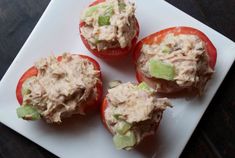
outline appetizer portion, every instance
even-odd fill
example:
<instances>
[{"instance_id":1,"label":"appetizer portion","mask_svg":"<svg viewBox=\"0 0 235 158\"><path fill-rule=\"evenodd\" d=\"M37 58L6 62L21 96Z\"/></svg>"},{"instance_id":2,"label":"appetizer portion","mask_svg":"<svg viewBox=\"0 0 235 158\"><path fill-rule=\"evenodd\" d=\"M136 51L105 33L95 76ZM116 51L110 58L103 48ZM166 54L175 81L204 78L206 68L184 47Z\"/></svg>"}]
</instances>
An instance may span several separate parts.
<instances>
[{"instance_id":1,"label":"appetizer portion","mask_svg":"<svg viewBox=\"0 0 235 158\"><path fill-rule=\"evenodd\" d=\"M160 31L149 36L140 41L135 49L134 53L134 57L137 74L136 73L137 79L140 82L144 81L150 86L155 89L159 92L166 93L171 93L176 92L182 90L188 90L193 93L200 94L202 93L207 82L211 77L214 72L215 63L217 54L216 49L206 35L198 30L188 27L175 27Z\"/></svg>"},{"instance_id":2,"label":"appetizer portion","mask_svg":"<svg viewBox=\"0 0 235 158\"><path fill-rule=\"evenodd\" d=\"M26 120L37 120L42 118L48 123L61 123L63 118L68 117L74 114L84 114L98 107L100 101L102 96L102 85L100 68L98 63L93 59L87 56L79 55L74 55L66 53L57 58L53 56L48 57L42 59L35 63L35 65L28 70L24 74L20 79L17 86L16 93L17 99L21 106L22 107L17 108L17 116Z\"/></svg>"},{"instance_id":3,"label":"appetizer portion","mask_svg":"<svg viewBox=\"0 0 235 158\"><path fill-rule=\"evenodd\" d=\"M153 135L156 131L162 117L163 112L166 108L170 106L170 101L166 98L157 98L154 90L148 87L147 83L135 84L128 82L129 83L117 84L118 83L112 84L113 88L109 89L107 94L103 102L101 112L103 122L106 128L112 133L113 137L113 141L117 149L123 149L127 150L131 149L141 142L146 136Z\"/></svg>"},{"instance_id":4,"label":"appetizer portion","mask_svg":"<svg viewBox=\"0 0 235 158\"><path fill-rule=\"evenodd\" d=\"M139 33L139 26L137 21L135 17L135 7L133 3L128 2L124 0L98 0L94 2L83 12L81 20L79 30L80 28L80 34L83 42L89 51L95 55L102 58L109 59L114 59L118 57L124 56L129 53L136 44Z\"/></svg>"}]
</instances>

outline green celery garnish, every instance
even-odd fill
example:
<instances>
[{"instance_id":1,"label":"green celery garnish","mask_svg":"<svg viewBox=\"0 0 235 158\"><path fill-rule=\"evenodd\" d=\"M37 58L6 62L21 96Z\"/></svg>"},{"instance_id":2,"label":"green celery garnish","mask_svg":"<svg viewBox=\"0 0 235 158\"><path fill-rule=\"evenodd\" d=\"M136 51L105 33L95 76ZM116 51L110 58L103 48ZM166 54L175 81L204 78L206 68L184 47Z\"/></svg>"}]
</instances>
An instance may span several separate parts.
<instances>
[{"instance_id":1,"label":"green celery garnish","mask_svg":"<svg viewBox=\"0 0 235 158\"><path fill-rule=\"evenodd\" d=\"M117 132L118 133L122 135L123 135L130 129L132 125L129 123L125 121L120 121L115 125L115 129Z\"/></svg>"},{"instance_id":2,"label":"green celery garnish","mask_svg":"<svg viewBox=\"0 0 235 158\"><path fill-rule=\"evenodd\" d=\"M152 91L154 90L150 87L149 87L147 83L143 82L141 82L138 86L139 89L147 91Z\"/></svg>"},{"instance_id":3,"label":"green celery garnish","mask_svg":"<svg viewBox=\"0 0 235 158\"><path fill-rule=\"evenodd\" d=\"M124 148L128 149L132 148L136 143L136 138L134 132L130 131L128 132L124 135L121 135L117 133L118 134L114 135L113 140L114 143L116 148L120 150L121 149L126 149Z\"/></svg>"},{"instance_id":4,"label":"green celery garnish","mask_svg":"<svg viewBox=\"0 0 235 158\"><path fill-rule=\"evenodd\" d=\"M98 22L99 26L111 25L110 24L110 16L99 16L98 18Z\"/></svg>"},{"instance_id":5,"label":"green celery garnish","mask_svg":"<svg viewBox=\"0 0 235 158\"><path fill-rule=\"evenodd\" d=\"M149 69L150 75L156 78L168 80L171 80L171 82L174 78L174 67L170 64L165 63L159 60L150 60L149 67L150 65Z\"/></svg>"},{"instance_id":6,"label":"green celery garnish","mask_svg":"<svg viewBox=\"0 0 235 158\"><path fill-rule=\"evenodd\" d=\"M120 10L125 10L126 4L124 3L119 3L119 6Z\"/></svg>"},{"instance_id":7,"label":"green celery garnish","mask_svg":"<svg viewBox=\"0 0 235 158\"><path fill-rule=\"evenodd\" d=\"M17 114L19 118L22 118L26 120L39 120L41 118L40 114L37 110L37 109L33 107L28 105L23 105L25 106L22 106L18 108L17 108L16 112L17 110Z\"/></svg>"}]
</instances>

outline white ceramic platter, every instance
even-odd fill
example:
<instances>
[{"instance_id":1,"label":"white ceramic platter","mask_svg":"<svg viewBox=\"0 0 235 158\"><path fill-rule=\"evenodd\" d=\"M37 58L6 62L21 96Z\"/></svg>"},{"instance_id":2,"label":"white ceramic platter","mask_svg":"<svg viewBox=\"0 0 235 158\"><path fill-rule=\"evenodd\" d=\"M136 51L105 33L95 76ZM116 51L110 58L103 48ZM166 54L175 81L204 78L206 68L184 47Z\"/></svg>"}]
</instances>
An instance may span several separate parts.
<instances>
[{"instance_id":1,"label":"white ceramic platter","mask_svg":"<svg viewBox=\"0 0 235 158\"><path fill-rule=\"evenodd\" d=\"M218 58L216 66L216 71L212 79L207 86L205 93L201 98L187 99L184 98L172 99L174 108L166 110L155 139L149 140L136 149L131 151L117 150L113 147L111 135L103 128L98 114L81 118L76 117L72 120L67 120L63 126L53 126L45 124L43 121L29 122L18 119L16 115L16 108L19 106L15 96L15 90L17 82L23 72L33 64L37 59L53 54L57 55L65 52L82 53L94 57L101 65L105 86L109 80L119 79L125 81L135 81L135 76L133 67L129 61L120 61L117 63L106 63L101 60L96 58L86 50L81 41L78 31L79 20L82 10L91 2L87 0L52 0L42 17L3 78L0 84L0 121L4 124L41 146L58 156L63 157L73 157L88 158L92 157L101 158L125 158L132 157L136 158L145 157L172 158L178 157L182 151L193 132L203 114L232 64L235 57L235 45L232 41L184 13L162 0L136 0L137 10L137 17L141 27L140 38L152 33L168 27L177 26L192 26L206 33L215 45L218 51Z\"/></svg>"}]
</instances>

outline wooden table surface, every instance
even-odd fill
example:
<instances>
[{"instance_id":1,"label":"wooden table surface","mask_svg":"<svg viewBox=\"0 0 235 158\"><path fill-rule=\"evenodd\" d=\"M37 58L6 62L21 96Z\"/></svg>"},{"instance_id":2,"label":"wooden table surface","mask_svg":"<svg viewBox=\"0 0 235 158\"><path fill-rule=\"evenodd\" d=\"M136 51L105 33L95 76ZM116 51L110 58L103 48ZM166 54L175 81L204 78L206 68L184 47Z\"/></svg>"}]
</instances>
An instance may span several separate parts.
<instances>
[{"instance_id":1,"label":"wooden table surface","mask_svg":"<svg viewBox=\"0 0 235 158\"><path fill-rule=\"evenodd\" d=\"M226 78L213 99L210 105L188 143L181 156L183 158L235 158L235 92L235 65L234 63ZM24 43L50 1L48 0L0 0L0 80ZM166 0L170 3L218 31L231 39L235 42L235 0ZM0 123L0 158L36 158L57 157Z\"/></svg>"}]
</instances>

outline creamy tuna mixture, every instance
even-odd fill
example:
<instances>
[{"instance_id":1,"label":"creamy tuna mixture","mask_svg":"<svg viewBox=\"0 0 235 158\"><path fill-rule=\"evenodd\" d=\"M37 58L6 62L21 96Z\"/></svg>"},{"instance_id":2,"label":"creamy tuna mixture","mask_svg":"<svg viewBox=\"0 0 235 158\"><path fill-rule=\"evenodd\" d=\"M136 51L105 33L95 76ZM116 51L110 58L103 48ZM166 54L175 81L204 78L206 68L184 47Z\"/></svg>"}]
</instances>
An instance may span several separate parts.
<instances>
[{"instance_id":1,"label":"creamy tuna mixture","mask_svg":"<svg viewBox=\"0 0 235 158\"><path fill-rule=\"evenodd\" d=\"M32 106L37 109L41 116L49 123L60 123L63 117L67 117L73 114L84 114L84 103L88 100L94 99L97 95L96 88L96 83L99 82L98 75L99 72L95 69L92 63L86 59L82 58L77 55L64 54L61 61L58 62L57 58L53 56L46 58L42 59L34 65L38 70L38 76L30 78L24 82L22 90L23 94L23 105L28 105Z\"/></svg>"},{"instance_id":2,"label":"creamy tuna mixture","mask_svg":"<svg viewBox=\"0 0 235 158\"><path fill-rule=\"evenodd\" d=\"M88 8L83 12L82 21L86 24L81 27L81 34L88 42L91 48L92 49L105 50L109 48L120 48L131 47L131 42L137 33L137 23L135 17L135 8L133 3L127 2L124 0L106 0L106 1L94 6Z\"/></svg>"},{"instance_id":3,"label":"creamy tuna mixture","mask_svg":"<svg viewBox=\"0 0 235 158\"><path fill-rule=\"evenodd\" d=\"M209 65L209 59L205 45L205 44L198 36L192 35L178 35L168 34L165 38L160 44L147 45L143 45L141 52L143 52L138 61L138 65L140 70L148 77L155 77L150 74L150 60L159 61L172 67L174 72L173 77L170 81L175 82L179 87L184 88L191 88L196 89L200 94L204 88L206 83L211 77L213 73L212 69ZM160 86L162 85L157 85Z\"/></svg>"},{"instance_id":4,"label":"creamy tuna mixture","mask_svg":"<svg viewBox=\"0 0 235 158\"><path fill-rule=\"evenodd\" d=\"M163 111L170 105L168 98L157 98L156 93L152 90L147 90L142 88L137 85L128 82L128 83L121 84L113 88L108 90L107 98L108 106L105 112L105 117L108 125L114 135L114 142L116 137L121 137L126 135L132 135L131 143L130 146L124 144L125 148L131 148L137 144L146 136L154 133L161 119Z\"/></svg>"}]
</instances>

